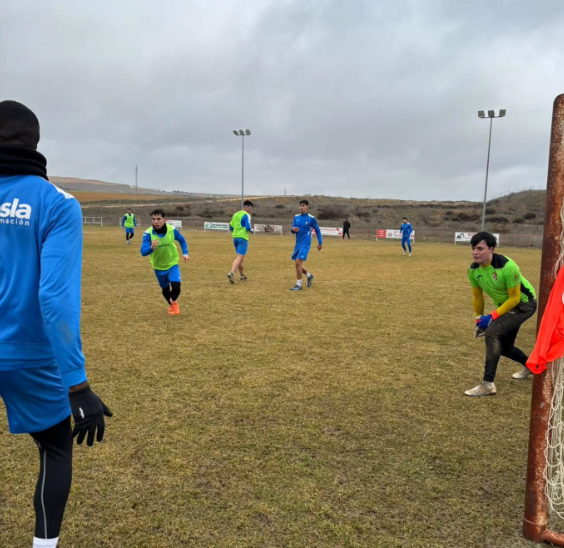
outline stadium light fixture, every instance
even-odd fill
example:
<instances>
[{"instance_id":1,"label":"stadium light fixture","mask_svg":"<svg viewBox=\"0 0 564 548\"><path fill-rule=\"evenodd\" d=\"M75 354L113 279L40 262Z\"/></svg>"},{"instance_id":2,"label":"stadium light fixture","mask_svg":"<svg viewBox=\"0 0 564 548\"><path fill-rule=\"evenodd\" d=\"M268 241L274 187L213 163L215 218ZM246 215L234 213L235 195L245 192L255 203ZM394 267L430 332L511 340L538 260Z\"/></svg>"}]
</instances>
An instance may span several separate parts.
<instances>
[{"instance_id":1,"label":"stadium light fixture","mask_svg":"<svg viewBox=\"0 0 564 548\"><path fill-rule=\"evenodd\" d=\"M252 132L248 129L244 130L240 129L239 131L235 130L233 132L236 136L240 136L242 139L242 174L241 205L241 209L243 209L244 197L244 144L245 136L250 136Z\"/></svg>"},{"instance_id":2,"label":"stadium light fixture","mask_svg":"<svg viewBox=\"0 0 564 548\"><path fill-rule=\"evenodd\" d=\"M484 118L489 118L490 122L488 149L486 171L484 196L482 216L481 231L484 231L485 227L485 217L487 194L487 190L489 167L490 153L491 145L492 127L493 119L503 117L506 115L506 109L500 109L498 117L496 115L494 110L488 110L487 113L488 113L487 117L485 115L485 110L478 111L479 118Z\"/></svg>"}]
</instances>

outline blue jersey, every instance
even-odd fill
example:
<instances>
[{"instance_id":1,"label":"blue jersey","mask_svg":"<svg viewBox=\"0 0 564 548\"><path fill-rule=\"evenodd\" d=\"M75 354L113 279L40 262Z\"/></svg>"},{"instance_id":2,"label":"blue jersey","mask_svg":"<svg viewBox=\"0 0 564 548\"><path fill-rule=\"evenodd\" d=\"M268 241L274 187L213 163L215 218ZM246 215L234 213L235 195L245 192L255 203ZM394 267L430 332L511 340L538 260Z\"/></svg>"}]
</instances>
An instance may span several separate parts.
<instances>
[{"instance_id":1,"label":"blue jersey","mask_svg":"<svg viewBox=\"0 0 564 548\"><path fill-rule=\"evenodd\" d=\"M162 238L166 235L166 233L160 234L157 233L154 228L150 228L150 232L144 232L141 248L141 256L147 256L152 253L151 244L151 232ZM188 248L186 240L182 234L175 228L174 231L174 239L180 243L182 250L183 255L188 255Z\"/></svg>"},{"instance_id":2,"label":"blue jersey","mask_svg":"<svg viewBox=\"0 0 564 548\"><path fill-rule=\"evenodd\" d=\"M403 223L400 228L400 233L401 231L402 238L408 238L411 234L413 231L412 225L409 223Z\"/></svg>"},{"instance_id":3,"label":"blue jersey","mask_svg":"<svg viewBox=\"0 0 564 548\"><path fill-rule=\"evenodd\" d=\"M322 236L317 221L314 216L313 216L308 213L303 214L299 214L294 217L292 228L297 227L300 229L296 234L296 246L311 246L311 234L313 229L315 229L319 245L322 245Z\"/></svg>"},{"instance_id":4,"label":"blue jersey","mask_svg":"<svg viewBox=\"0 0 564 548\"><path fill-rule=\"evenodd\" d=\"M57 364L65 388L86 381L80 333L82 238L82 215L80 206L74 197L39 176L0 176L0 370L6 371Z\"/></svg>"}]
</instances>

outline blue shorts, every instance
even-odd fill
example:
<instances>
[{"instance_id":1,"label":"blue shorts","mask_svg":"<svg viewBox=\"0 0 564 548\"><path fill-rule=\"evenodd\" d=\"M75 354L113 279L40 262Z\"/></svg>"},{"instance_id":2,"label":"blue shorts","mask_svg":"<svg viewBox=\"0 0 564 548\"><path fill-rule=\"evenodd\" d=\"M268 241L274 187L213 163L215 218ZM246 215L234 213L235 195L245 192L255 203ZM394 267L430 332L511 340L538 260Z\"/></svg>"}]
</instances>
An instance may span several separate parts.
<instances>
[{"instance_id":1,"label":"blue shorts","mask_svg":"<svg viewBox=\"0 0 564 548\"><path fill-rule=\"evenodd\" d=\"M0 394L6 406L10 432L14 434L41 432L59 423L71 414L68 391L64 386L56 364L34 368L27 368L8 371L0 371Z\"/></svg>"},{"instance_id":2,"label":"blue shorts","mask_svg":"<svg viewBox=\"0 0 564 548\"><path fill-rule=\"evenodd\" d=\"M169 286L173 282L181 282L181 277L180 270L178 265L173 265L170 269L166 270L155 270L155 274L157 278L159 284L161 288L165 288Z\"/></svg>"},{"instance_id":3,"label":"blue shorts","mask_svg":"<svg viewBox=\"0 0 564 548\"><path fill-rule=\"evenodd\" d=\"M304 246L300 246L296 245L294 251L292 255L292 260L300 259L301 260L306 261L311 247L310 245Z\"/></svg>"},{"instance_id":4,"label":"blue shorts","mask_svg":"<svg viewBox=\"0 0 564 548\"><path fill-rule=\"evenodd\" d=\"M134 228L128 227L125 228L125 233L128 234L134 234Z\"/></svg>"},{"instance_id":5,"label":"blue shorts","mask_svg":"<svg viewBox=\"0 0 564 548\"><path fill-rule=\"evenodd\" d=\"M247 252L248 248L248 240L246 240L242 238L234 238L233 241L234 246L237 254L245 256Z\"/></svg>"}]
</instances>

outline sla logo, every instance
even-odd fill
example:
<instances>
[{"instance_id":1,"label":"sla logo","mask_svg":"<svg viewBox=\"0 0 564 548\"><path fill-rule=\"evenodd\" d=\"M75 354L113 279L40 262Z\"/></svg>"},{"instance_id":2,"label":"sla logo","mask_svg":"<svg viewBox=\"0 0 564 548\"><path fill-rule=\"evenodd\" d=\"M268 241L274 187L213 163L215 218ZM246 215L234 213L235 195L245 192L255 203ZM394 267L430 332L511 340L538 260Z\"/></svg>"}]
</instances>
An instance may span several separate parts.
<instances>
[{"instance_id":1,"label":"sla logo","mask_svg":"<svg viewBox=\"0 0 564 548\"><path fill-rule=\"evenodd\" d=\"M0 224L12 224L29 226L29 220L31 216L32 209L30 205L26 204L20 204L20 200L16 198L12 203L7 202L0 205Z\"/></svg>"}]
</instances>

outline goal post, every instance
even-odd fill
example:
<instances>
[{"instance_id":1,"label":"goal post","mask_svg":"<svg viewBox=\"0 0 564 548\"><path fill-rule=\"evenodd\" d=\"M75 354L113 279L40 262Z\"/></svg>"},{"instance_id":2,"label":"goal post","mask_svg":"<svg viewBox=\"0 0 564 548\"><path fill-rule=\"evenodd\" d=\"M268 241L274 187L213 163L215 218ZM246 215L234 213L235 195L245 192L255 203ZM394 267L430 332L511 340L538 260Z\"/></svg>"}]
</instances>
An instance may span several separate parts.
<instances>
[{"instance_id":1,"label":"goal post","mask_svg":"<svg viewBox=\"0 0 564 548\"><path fill-rule=\"evenodd\" d=\"M83 225L92 225L103 226L103 218L101 217L83 217Z\"/></svg>"},{"instance_id":2,"label":"goal post","mask_svg":"<svg viewBox=\"0 0 564 548\"><path fill-rule=\"evenodd\" d=\"M523 533L526 538L539 543L545 542L564 547L564 534L548 529L549 508L555 506L559 501L552 505L548 499L553 487L548 480L555 466L560 471L564 465L564 441L558 437L558 428L562 429L562 393L552 380L559 367L559 377L564 366L564 360L559 360L549 365L543 373L534 375L531 405L531 411L527 471L527 477ZM546 207L541 264L541 276L538 300L537 334L552 289L555 282L559 266L562 266L562 256L564 240L563 224L561 215L564 211L564 93L555 98L553 112L546 197ZM564 477L556 471L556 480L560 482L556 494L561 500ZM560 445L554 450L553 443L558 441ZM555 394L560 397L560 401L555 401ZM559 462L550 462L556 457Z\"/></svg>"}]
</instances>

